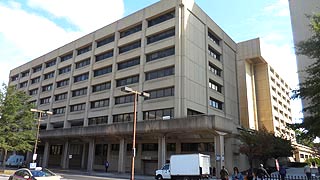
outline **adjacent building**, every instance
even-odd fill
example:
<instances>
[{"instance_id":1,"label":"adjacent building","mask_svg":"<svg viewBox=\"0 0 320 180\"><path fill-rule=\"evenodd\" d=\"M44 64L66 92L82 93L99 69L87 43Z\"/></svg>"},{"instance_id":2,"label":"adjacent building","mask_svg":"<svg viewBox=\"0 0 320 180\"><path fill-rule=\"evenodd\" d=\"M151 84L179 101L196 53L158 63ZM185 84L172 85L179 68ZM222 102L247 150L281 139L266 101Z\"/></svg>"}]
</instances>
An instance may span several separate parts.
<instances>
[{"instance_id":1,"label":"adjacent building","mask_svg":"<svg viewBox=\"0 0 320 180\"><path fill-rule=\"evenodd\" d=\"M132 148L133 95L121 91L122 87L127 86L133 89L150 93L150 98L139 97L137 104L137 146L135 166L137 173L151 174L169 160L171 154L202 152L211 155L211 165L218 171L223 164L229 169L235 166L246 168L244 158L239 154L238 147L239 141L235 138L238 133L237 128L240 127L236 53L237 45L215 22L191 0L163 0L65 45L10 71L10 84L32 96L31 101L37 109L53 111L53 115L43 116L40 127L40 144L38 150L38 163L50 167L85 169L89 171L103 168L104 161L109 160L111 171L130 172ZM274 120L278 116L279 128L282 122L290 118L287 100L287 87L274 73L275 84L280 83L281 96L271 92L279 101L283 102L281 116L279 106L277 115L271 116ZM269 72L272 70L267 66L265 71Z\"/></svg>"}]
</instances>

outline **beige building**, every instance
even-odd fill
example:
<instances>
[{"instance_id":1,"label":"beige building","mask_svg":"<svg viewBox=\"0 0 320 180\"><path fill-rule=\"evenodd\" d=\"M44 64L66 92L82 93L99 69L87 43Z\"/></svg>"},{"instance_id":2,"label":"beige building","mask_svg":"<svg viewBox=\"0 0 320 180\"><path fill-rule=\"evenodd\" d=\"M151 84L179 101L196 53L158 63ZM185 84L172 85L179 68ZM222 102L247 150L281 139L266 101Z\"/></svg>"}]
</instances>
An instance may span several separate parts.
<instances>
[{"instance_id":1,"label":"beige building","mask_svg":"<svg viewBox=\"0 0 320 180\"><path fill-rule=\"evenodd\" d=\"M218 171L223 164L231 170L234 165L245 168L243 159L238 150L239 141L234 138L240 125L238 106L236 50L238 45L193 2L189 0L162 0L154 4L48 53L10 71L10 85L14 85L32 96L31 102L39 109L52 111L53 115L43 117L40 128L40 143L38 151L38 160L43 166L92 170L103 169L105 160L109 161L111 171L130 172L132 148L133 95L122 92L120 88L127 86L140 91L145 91L151 94L150 98L139 97L137 107L137 148L135 166L137 174L154 174L154 170L162 166L169 158L171 154L190 153L200 152L211 155L211 165ZM282 95L287 99L286 91L281 92L281 96L276 98L282 101ZM278 114L279 124L287 120ZM283 108L283 116L290 111ZM282 87L286 88L284 83L280 82Z\"/></svg>"}]
</instances>

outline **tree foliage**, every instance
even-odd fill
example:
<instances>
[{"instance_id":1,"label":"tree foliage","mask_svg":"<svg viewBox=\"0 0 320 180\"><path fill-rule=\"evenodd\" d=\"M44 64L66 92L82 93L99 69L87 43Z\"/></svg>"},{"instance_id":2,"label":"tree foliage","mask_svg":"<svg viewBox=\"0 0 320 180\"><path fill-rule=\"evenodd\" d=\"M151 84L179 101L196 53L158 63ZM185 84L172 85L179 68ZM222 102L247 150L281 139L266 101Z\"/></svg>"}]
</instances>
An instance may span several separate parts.
<instances>
[{"instance_id":1,"label":"tree foliage","mask_svg":"<svg viewBox=\"0 0 320 180\"><path fill-rule=\"evenodd\" d=\"M291 145L291 141L289 140L284 139L280 137L276 137L273 133L269 132L264 128L260 129L262 130L256 131L252 131L242 130L239 137L242 143L239 150L241 154L245 154L248 158L250 166L251 168L254 160L257 160L263 163L265 163L268 159L273 158L286 157L291 156L294 149Z\"/></svg>"},{"instance_id":2,"label":"tree foliage","mask_svg":"<svg viewBox=\"0 0 320 180\"><path fill-rule=\"evenodd\" d=\"M311 38L304 41L300 42L296 45L296 53L299 55L304 55L315 61L311 65L307 66L305 70L304 70L306 74L305 81L299 84L299 89L293 91L293 98L300 98L309 102L303 107L304 115L303 122L300 124L295 124L294 129L302 128L306 131L302 131L306 136L313 137L320 136L320 90L320 43L320 14L315 14L317 15L309 16L310 22L310 26L312 34Z\"/></svg>"},{"instance_id":3,"label":"tree foliage","mask_svg":"<svg viewBox=\"0 0 320 180\"><path fill-rule=\"evenodd\" d=\"M30 97L24 92L16 90L13 86L7 86L3 84L3 88L0 92L0 144L0 148L6 151L30 151L33 149L33 145L35 141L36 126L36 121L34 118L34 114L29 110L33 106L28 102Z\"/></svg>"}]
</instances>

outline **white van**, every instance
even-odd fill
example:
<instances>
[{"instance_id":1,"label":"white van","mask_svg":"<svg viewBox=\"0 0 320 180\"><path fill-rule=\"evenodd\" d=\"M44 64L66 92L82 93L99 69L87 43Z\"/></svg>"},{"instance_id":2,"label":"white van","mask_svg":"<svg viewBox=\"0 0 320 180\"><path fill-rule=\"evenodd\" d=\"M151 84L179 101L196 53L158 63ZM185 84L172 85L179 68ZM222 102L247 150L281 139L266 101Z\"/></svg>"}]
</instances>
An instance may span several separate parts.
<instances>
[{"instance_id":1,"label":"white van","mask_svg":"<svg viewBox=\"0 0 320 180\"><path fill-rule=\"evenodd\" d=\"M11 155L6 162L6 166L10 166L8 167L14 166L21 167L24 161L24 156L22 155Z\"/></svg>"}]
</instances>

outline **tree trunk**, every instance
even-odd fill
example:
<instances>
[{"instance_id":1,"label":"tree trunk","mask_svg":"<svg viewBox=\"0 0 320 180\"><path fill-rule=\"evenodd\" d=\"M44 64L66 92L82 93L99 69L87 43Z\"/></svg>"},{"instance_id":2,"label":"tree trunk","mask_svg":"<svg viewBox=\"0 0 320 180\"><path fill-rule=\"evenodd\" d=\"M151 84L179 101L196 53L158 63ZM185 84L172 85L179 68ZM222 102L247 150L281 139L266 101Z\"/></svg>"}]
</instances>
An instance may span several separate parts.
<instances>
[{"instance_id":1,"label":"tree trunk","mask_svg":"<svg viewBox=\"0 0 320 180\"><path fill-rule=\"evenodd\" d=\"M7 149L3 149L4 151L3 161L2 166L2 170L4 171L5 170L6 162L7 153Z\"/></svg>"}]
</instances>

